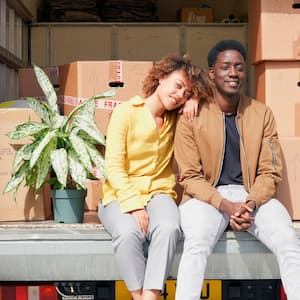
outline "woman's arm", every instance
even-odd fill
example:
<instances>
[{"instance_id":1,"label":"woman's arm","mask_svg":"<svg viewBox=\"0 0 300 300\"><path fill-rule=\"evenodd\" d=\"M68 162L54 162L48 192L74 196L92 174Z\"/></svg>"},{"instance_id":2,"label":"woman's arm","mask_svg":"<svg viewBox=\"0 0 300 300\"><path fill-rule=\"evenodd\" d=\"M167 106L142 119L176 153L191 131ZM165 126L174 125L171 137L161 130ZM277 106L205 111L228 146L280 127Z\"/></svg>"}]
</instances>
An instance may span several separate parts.
<instances>
[{"instance_id":1,"label":"woman's arm","mask_svg":"<svg viewBox=\"0 0 300 300\"><path fill-rule=\"evenodd\" d=\"M130 114L129 107L121 104L115 108L112 114L108 130L106 142L105 167L106 178L111 186L114 190L120 203L120 208L122 212L127 212L144 208L144 204L140 196L138 189L130 183L127 170L126 171L127 143L127 137L129 126Z\"/></svg>"}]
</instances>

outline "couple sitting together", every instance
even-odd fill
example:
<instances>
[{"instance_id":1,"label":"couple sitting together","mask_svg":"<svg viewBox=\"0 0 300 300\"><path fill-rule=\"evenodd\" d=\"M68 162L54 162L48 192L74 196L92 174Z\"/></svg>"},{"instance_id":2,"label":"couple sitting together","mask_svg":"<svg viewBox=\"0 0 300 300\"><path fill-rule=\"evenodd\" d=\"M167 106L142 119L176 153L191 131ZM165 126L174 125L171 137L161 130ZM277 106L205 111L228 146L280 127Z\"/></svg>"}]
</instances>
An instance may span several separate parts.
<instances>
[{"instance_id":1,"label":"couple sitting together","mask_svg":"<svg viewBox=\"0 0 300 300\"><path fill-rule=\"evenodd\" d=\"M199 300L208 257L229 223L233 231L248 231L268 247L277 258L282 281L288 300L298 300L300 296L300 246L287 210L274 196L277 184L281 180L282 164L280 148L274 117L270 108L259 102L243 95L242 90L246 75L246 50L240 42L233 40L222 40L208 52L208 71L191 63L189 57L168 55L154 64L144 82L143 97L137 96L115 108L109 125L105 158L106 164L106 180L103 187L103 198L99 204L99 217L106 230L110 233L119 272L134 300L157 300L170 270L179 239L183 233L184 247L178 271L175 300ZM179 168L180 182L184 191L179 206L176 201L175 180L172 168L174 154ZM144 257L144 241L149 241L148 255Z\"/></svg>"}]
</instances>

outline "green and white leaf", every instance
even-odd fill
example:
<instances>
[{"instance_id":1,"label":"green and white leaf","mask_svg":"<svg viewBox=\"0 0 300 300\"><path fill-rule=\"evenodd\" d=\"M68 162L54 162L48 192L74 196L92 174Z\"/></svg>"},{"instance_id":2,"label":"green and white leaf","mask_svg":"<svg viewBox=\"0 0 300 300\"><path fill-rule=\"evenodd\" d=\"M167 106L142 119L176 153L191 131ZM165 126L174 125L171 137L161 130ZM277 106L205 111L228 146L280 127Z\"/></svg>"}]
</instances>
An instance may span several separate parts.
<instances>
[{"instance_id":1,"label":"green and white leaf","mask_svg":"<svg viewBox=\"0 0 300 300\"><path fill-rule=\"evenodd\" d=\"M50 171L51 162L50 159L51 152L56 148L56 140L54 139L52 139L44 149L42 154L37 164L37 175L35 189L37 190L42 186L46 179L46 178Z\"/></svg>"},{"instance_id":2,"label":"green and white leaf","mask_svg":"<svg viewBox=\"0 0 300 300\"><path fill-rule=\"evenodd\" d=\"M48 128L49 128L47 124L30 121L27 122L17 126L15 130L15 131L8 133L7 136L12 139L17 140L15 139L20 139L25 137L32 136Z\"/></svg>"},{"instance_id":3,"label":"green and white leaf","mask_svg":"<svg viewBox=\"0 0 300 300\"><path fill-rule=\"evenodd\" d=\"M46 74L42 69L35 65L34 66L34 71L38 82L45 95L48 102L50 108L53 113L58 113L57 98L57 96L54 88L51 82Z\"/></svg>"},{"instance_id":4,"label":"green and white leaf","mask_svg":"<svg viewBox=\"0 0 300 300\"><path fill-rule=\"evenodd\" d=\"M20 168L18 172L14 174L6 186L3 192L3 193L7 193L13 190L14 189L18 189L18 188L22 182L26 177L26 176L29 171L29 164L30 163L26 162Z\"/></svg>"},{"instance_id":5,"label":"green and white leaf","mask_svg":"<svg viewBox=\"0 0 300 300\"><path fill-rule=\"evenodd\" d=\"M94 122L92 117L92 119L88 119L84 117L86 116L79 116L79 115L75 117L74 122L75 126L76 126L85 132L85 134L91 137L99 143L103 145L105 145L105 138L103 134L100 131L95 123Z\"/></svg>"},{"instance_id":6,"label":"green and white leaf","mask_svg":"<svg viewBox=\"0 0 300 300\"><path fill-rule=\"evenodd\" d=\"M68 157L66 149L62 148L60 149L59 149L52 151L51 156L51 160L52 166L55 172L57 179L63 186L64 187L66 187L67 182L68 168Z\"/></svg>"},{"instance_id":7,"label":"green and white leaf","mask_svg":"<svg viewBox=\"0 0 300 300\"><path fill-rule=\"evenodd\" d=\"M47 133L37 146L33 152L30 161L30 168L32 169L42 154L45 148L48 144L53 138L57 139L57 131L58 131L57 129Z\"/></svg>"},{"instance_id":8,"label":"green and white leaf","mask_svg":"<svg viewBox=\"0 0 300 300\"><path fill-rule=\"evenodd\" d=\"M92 166L91 161L86 148L84 140L83 140L73 132L72 131L69 138L73 148L75 151L80 160L86 169L90 172L92 172Z\"/></svg>"},{"instance_id":9,"label":"green and white leaf","mask_svg":"<svg viewBox=\"0 0 300 300\"><path fill-rule=\"evenodd\" d=\"M113 88L109 90L97 95L92 97L80 105L76 107L69 113L68 118L68 122L77 114L82 110L83 110L86 105L90 105L90 102L94 102L97 99L110 97L116 94L116 90ZM94 115L91 117L94 118ZM89 106L88 111L90 108Z\"/></svg>"},{"instance_id":10,"label":"green and white leaf","mask_svg":"<svg viewBox=\"0 0 300 300\"><path fill-rule=\"evenodd\" d=\"M102 93L95 95L97 96L92 97L93 99L97 99L111 97L115 95L116 93L116 88L112 88L112 89L106 91Z\"/></svg>"},{"instance_id":11,"label":"green and white leaf","mask_svg":"<svg viewBox=\"0 0 300 300\"><path fill-rule=\"evenodd\" d=\"M54 114L53 121L53 128L59 128L63 127L66 123L67 121L67 117L65 116L60 115L56 114L55 116Z\"/></svg>"},{"instance_id":12,"label":"green and white leaf","mask_svg":"<svg viewBox=\"0 0 300 300\"><path fill-rule=\"evenodd\" d=\"M104 177L104 173L105 161L101 153L97 150L95 146L90 144L86 144L86 148L90 156L91 160L95 165L97 170L99 171L102 176L103 177Z\"/></svg>"},{"instance_id":13,"label":"green and white leaf","mask_svg":"<svg viewBox=\"0 0 300 300\"><path fill-rule=\"evenodd\" d=\"M50 126L51 124L52 114L47 105L47 104L37 99L31 97L27 97L26 100L30 107L31 108L33 109L40 118L43 121L48 125Z\"/></svg>"},{"instance_id":14,"label":"green and white leaf","mask_svg":"<svg viewBox=\"0 0 300 300\"><path fill-rule=\"evenodd\" d=\"M86 169L83 166L81 162L74 151L70 150L68 157L69 167L70 174L72 178L81 188L86 189L87 175Z\"/></svg>"},{"instance_id":15,"label":"green and white leaf","mask_svg":"<svg viewBox=\"0 0 300 300\"><path fill-rule=\"evenodd\" d=\"M13 163L13 174L15 174L18 168L22 162L27 161L31 159L32 153L36 145L36 143L32 143L30 144L26 144L21 147L16 153Z\"/></svg>"}]
</instances>

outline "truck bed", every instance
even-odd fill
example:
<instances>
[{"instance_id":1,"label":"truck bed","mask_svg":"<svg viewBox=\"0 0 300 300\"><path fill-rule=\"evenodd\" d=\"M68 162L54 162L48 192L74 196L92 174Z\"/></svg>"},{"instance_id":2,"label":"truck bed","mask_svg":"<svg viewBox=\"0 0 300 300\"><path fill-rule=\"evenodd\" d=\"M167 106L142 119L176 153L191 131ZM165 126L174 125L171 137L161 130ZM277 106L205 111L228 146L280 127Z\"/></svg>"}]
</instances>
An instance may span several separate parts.
<instances>
[{"instance_id":1,"label":"truck bed","mask_svg":"<svg viewBox=\"0 0 300 300\"><path fill-rule=\"evenodd\" d=\"M116 280L120 278L116 268L110 236L98 221L96 211L87 223L79 224L59 224L52 221L8 222L0 222L0 281L49 281ZM246 232L240 232L226 231L219 240L212 254L209 258L205 279L280 279L279 271L275 257L263 244ZM180 240L170 275L170 278L176 278L178 266L183 244ZM300 222L293 222L299 238L300 238Z\"/></svg>"}]
</instances>

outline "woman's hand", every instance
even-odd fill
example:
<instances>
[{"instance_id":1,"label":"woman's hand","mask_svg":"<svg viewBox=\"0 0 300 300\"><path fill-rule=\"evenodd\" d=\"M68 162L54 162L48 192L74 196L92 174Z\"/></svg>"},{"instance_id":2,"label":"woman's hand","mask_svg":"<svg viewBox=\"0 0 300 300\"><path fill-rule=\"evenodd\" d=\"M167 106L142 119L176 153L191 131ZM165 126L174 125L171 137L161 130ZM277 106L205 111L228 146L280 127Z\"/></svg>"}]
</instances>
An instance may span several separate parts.
<instances>
[{"instance_id":1,"label":"woman's hand","mask_svg":"<svg viewBox=\"0 0 300 300\"><path fill-rule=\"evenodd\" d=\"M194 117L198 114L198 109L199 99L197 98L192 98L188 100L183 104L183 105L180 111L184 116L187 121L192 121Z\"/></svg>"},{"instance_id":2,"label":"woman's hand","mask_svg":"<svg viewBox=\"0 0 300 300\"><path fill-rule=\"evenodd\" d=\"M149 221L149 217L145 209L138 209L140 210L136 210L129 212L132 214L136 221L139 228L141 229L142 233L146 235L148 230Z\"/></svg>"}]
</instances>

